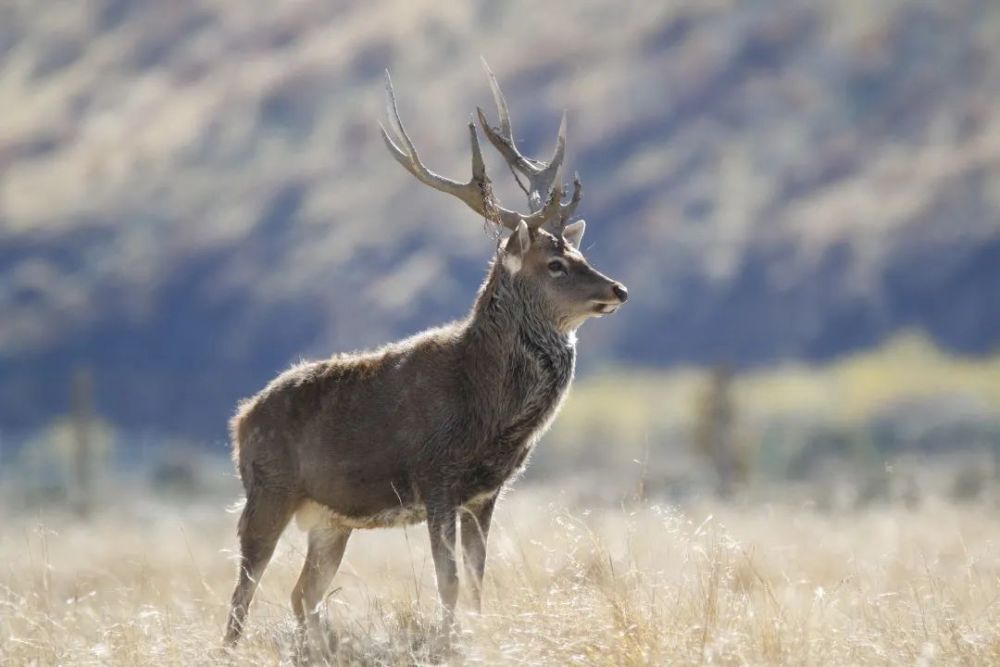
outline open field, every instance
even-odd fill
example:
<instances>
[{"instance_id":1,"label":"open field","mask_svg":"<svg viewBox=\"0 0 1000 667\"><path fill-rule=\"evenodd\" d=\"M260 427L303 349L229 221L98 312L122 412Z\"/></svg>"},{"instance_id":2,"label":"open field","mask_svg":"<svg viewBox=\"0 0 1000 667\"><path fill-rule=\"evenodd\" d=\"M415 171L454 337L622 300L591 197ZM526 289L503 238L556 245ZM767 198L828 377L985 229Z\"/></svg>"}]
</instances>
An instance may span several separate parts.
<instances>
[{"instance_id":1,"label":"open field","mask_svg":"<svg viewBox=\"0 0 1000 667\"><path fill-rule=\"evenodd\" d=\"M711 498L712 472L691 442L707 374L696 370L626 375L610 371L580 381L524 479L501 504L491 539L483 616L462 612L460 634L450 655L441 651L435 634L436 592L425 527L355 534L327 605L344 664L482 663L486 664L1000 664L1000 492L997 451L998 355L975 361L942 354L919 338L907 337L827 366L790 366L739 373L733 383L734 431L748 442L753 457L747 483L728 504ZM218 648L234 575L235 515L224 510L240 493L230 463L204 449L168 440L156 447L103 427L92 429L97 510L92 521L81 523L64 509L74 501L71 420L62 420L4 453L0 492L0 665L213 664L225 657ZM234 664L290 664L295 658L293 624L288 598L303 558L305 536L290 526L255 600L246 642L234 653ZM791 476L793 455L815 449L812 467ZM781 441L773 426L786 420L799 426ZM183 504L157 494L171 488L189 498ZM618 502L631 495L660 499Z\"/></svg>"},{"instance_id":2,"label":"open field","mask_svg":"<svg viewBox=\"0 0 1000 667\"><path fill-rule=\"evenodd\" d=\"M710 502L680 509L646 503L588 509L566 493L526 485L511 492L500 507L491 539L483 615L461 612L461 633L449 655L436 648L433 569L424 528L355 533L327 604L344 664L407 664L443 661L455 664L999 664L1000 655L1000 513L992 504L960 505L929 499L914 510L884 505L836 515L788 505L736 506ZM222 500L177 506L139 495L83 524L65 514L5 516L0 542L0 663L14 665L182 665L227 662L218 647L234 572L235 516L224 512ZM293 659L293 624L287 600L304 553L304 538L293 526L282 541L253 606L246 640L231 659L234 664L289 664Z\"/></svg>"},{"instance_id":3,"label":"open field","mask_svg":"<svg viewBox=\"0 0 1000 667\"><path fill-rule=\"evenodd\" d=\"M445 3L428 0L249 2L242 0L0 2L0 534L0 667L214 665L1000 665L1000 193L1000 1L985 0L810 3L787 0L639 3L575 0ZM290 525L254 599L243 643L225 650L221 641L236 573L237 480L226 425L236 406L292 364L380 346L466 315L503 240L491 204L526 212L547 199L525 162L509 163L516 144L527 158L554 154L566 157L551 185L580 173L587 236L577 247L602 272L629 287L628 304L580 331L572 393L493 520L482 613L462 591L457 629L443 633L427 528L356 532L323 606L334 651L322 658L298 637L289 599L304 558L306 537ZM547 273L540 267L516 276L485 346L437 345L347 373L300 380L296 394L271 391L254 441L328 440L327 465L375 495L408 480L426 501L441 495L421 469L438 466L450 480L460 458L485 489L499 456L487 445L513 446L542 415L567 371L565 350L548 349L578 307L607 311L581 271ZM433 179L387 152L380 123L409 136L408 157L449 178L480 181L481 215L424 183ZM402 455L392 475L368 475L358 443L365 436L373 449L404 441ZM263 487L295 484L279 447L250 459ZM384 107L389 70L400 99ZM512 119L492 98L503 87ZM324 459L291 454L297 467ZM480 452L458 452L459 436Z\"/></svg>"}]
</instances>

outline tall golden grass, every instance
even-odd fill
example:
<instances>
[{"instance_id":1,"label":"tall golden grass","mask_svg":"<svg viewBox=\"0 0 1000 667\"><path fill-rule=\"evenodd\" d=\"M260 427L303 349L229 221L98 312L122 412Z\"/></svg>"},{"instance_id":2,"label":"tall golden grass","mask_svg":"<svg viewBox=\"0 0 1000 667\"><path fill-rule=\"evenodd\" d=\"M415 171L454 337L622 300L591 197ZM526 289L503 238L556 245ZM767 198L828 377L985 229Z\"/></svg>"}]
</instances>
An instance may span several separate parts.
<instances>
[{"instance_id":1,"label":"tall golden grass","mask_svg":"<svg viewBox=\"0 0 1000 667\"><path fill-rule=\"evenodd\" d=\"M800 505L744 507L711 503L679 510L647 503L586 509L557 491L529 487L515 490L500 506L491 543L483 614L461 613L461 629L448 651L437 641L434 575L424 527L355 533L326 605L338 641L337 663L401 665L423 663L594 665L772 664L861 665L1000 664L1000 518L995 507L930 501L914 510L886 506L833 516ZM289 664L297 659L288 596L301 563L303 540L293 527L283 539L252 608L246 639L231 655L222 652L219 642L235 568L232 559L235 518L213 503L179 508L133 497L85 524L67 515L5 516L0 542L0 661L6 665L112 665Z\"/></svg>"}]
</instances>

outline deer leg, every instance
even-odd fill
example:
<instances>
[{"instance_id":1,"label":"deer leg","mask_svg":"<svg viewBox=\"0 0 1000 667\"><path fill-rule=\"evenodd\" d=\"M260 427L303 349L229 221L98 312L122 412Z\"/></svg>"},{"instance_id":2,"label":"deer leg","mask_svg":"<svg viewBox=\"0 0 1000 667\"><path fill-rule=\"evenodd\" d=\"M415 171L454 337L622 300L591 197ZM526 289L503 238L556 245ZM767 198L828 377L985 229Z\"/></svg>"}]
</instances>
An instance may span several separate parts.
<instances>
[{"instance_id":1,"label":"deer leg","mask_svg":"<svg viewBox=\"0 0 1000 667\"><path fill-rule=\"evenodd\" d=\"M242 633L248 609L260 579L273 553L281 534L291 518L292 504L286 495L270 494L250 491L247 502L240 518L238 531L240 539L241 553L238 580L233 593L225 638L225 643L231 646L236 644Z\"/></svg>"},{"instance_id":2,"label":"deer leg","mask_svg":"<svg viewBox=\"0 0 1000 667\"><path fill-rule=\"evenodd\" d=\"M457 513L455 508L451 506L432 508L428 506L428 526L440 600L443 608L443 619L445 627L450 630L454 625L454 611L458 593L458 582L456 552L456 523Z\"/></svg>"},{"instance_id":3,"label":"deer leg","mask_svg":"<svg viewBox=\"0 0 1000 667\"><path fill-rule=\"evenodd\" d=\"M482 582L485 568L487 540L496 499L496 494L478 505L466 509L461 518L461 536L464 558L464 565L473 598L474 607L477 612L481 611Z\"/></svg>"},{"instance_id":4,"label":"deer leg","mask_svg":"<svg viewBox=\"0 0 1000 667\"><path fill-rule=\"evenodd\" d=\"M351 529L328 524L323 524L310 530L308 537L308 545L305 563L291 596L292 608L297 620L301 632L306 636L310 636L313 642L324 651L330 649L322 623L321 606L325 593L337 571L343 557L348 540L351 534Z\"/></svg>"}]
</instances>

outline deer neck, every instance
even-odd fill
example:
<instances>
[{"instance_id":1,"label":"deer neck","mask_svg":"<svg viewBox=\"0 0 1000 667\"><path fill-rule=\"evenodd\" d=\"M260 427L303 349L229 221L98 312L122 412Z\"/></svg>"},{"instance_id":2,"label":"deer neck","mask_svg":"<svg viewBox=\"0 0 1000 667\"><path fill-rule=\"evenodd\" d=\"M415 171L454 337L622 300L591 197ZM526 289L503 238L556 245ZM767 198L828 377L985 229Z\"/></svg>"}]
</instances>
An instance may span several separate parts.
<instances>
[{"instance_id":1,"label":"deer neck","mask_svg":"<svg viewBox=\"0 0 1000 667\"><path fill-rule=\"evenodd\" d=\"M493 344L500 355L509 355L521 346L545 356L562 356L575 350L575 332L562 331L539 298L526 287L515 282L514 277L495 261L477 297L469 322L469 327L486 343Z\"/></svg>"},{"instance_id":2,"label":"deer neck","mask_svg":"<svg viewBox=\"0 0 1000 667\"><path fill-rule=\"evenodd\" d=\"M466 329L470 366L475 367L476 381L470 384L470 399L477 404L476 413L483 422L486 435L483 441L494 453L507 452L513 461L521 461L533 442L547 427L559 406L573 377L575 361L575 336L560 330L539 301L513 280L510 274L496 262L482 287Z\"/></svg>"}]
</instances>

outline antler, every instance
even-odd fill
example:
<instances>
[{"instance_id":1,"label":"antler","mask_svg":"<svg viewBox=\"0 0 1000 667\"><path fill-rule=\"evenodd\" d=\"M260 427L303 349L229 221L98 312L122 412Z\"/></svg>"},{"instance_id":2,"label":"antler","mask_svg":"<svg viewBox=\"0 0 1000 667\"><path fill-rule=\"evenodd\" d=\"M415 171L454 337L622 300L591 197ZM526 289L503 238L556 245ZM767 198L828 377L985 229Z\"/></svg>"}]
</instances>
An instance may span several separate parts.
<instances>
[{"instance_id":1,"label":"antler","mask_svg":"<svg viewBox=\"0 0 1000 667\"><path fill-rule=\"evenodd\" d=\"M470 121L469 130L472 153L472 176L468 182L460 183L429 170L421 161L414 145L405 130L399 115L390 75L386 69L387 114L392 132L391 136L386 127L379 123L384 142L395 159L421 182L435 189L457 197L478 213L514 231L523 219L530 227L538 228L554 213L550 206L526 216L498 205L493 198L489 179L486 173L475 125Z\"/></svg>"},{"instance_id":2,"label":"antler","mask_svg":"<svg viewBox=\"0 0 1000 667\"><path fill-rule=\"evenodd\" d=\"M565 154L567 120L565 110L562 116L553 155L547 163L524 156L515 145L508 106L495 76L484 57L482 63L487 74L500 121L499 127L491 127L482 108L477 107L478 120L487 138L507 162L518 183L528 196L530 209L534 212L541 210L543 201L548 201L558 190L560 201L565 192L561 186L555 189ZM560 234L566 222L573 214L582 196L582 185L578 174L574 174L574 192L569 202L560 205L558 215L544 221L552 230ZM527 188L518 180L516 171L522 173L528 181Z\"/></svg>"}]
</instances>

